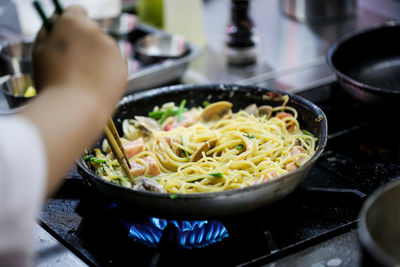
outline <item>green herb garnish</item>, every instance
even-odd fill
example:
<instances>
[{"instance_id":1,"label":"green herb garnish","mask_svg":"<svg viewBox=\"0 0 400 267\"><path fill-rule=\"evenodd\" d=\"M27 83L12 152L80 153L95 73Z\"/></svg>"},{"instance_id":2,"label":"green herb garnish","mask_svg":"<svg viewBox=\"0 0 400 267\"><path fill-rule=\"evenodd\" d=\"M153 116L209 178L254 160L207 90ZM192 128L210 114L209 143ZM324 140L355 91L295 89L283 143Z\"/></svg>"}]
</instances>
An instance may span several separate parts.
<instances>
[{"instance_id":1,"label":"green herb garnish","mask_svg":"<svg viewBox=\"0 0 400 267\"><path fill-rule=\"evenodd\" d=\"M162 125L168 117L178 115L178 121L179 123L182 118L182 114L188 110L184 107L186 103L186 101L185 99L181 101L179 108L174 109L170 109L153 111L148 113L148 117L159 121L157 122L161 125Z\"/></svg>"},{"instance_id":2,"label":"green herb garnish","mask_svg":"<svg viewBox=\"0 0 400 267\"><path fill-rule=\"evenodd\" d=\"M176 115L178 113L178 109L172 110L173 109L168 109L166 110L161 110L150 112L148 114L149 117L153 119L158 119L158 121L160 125L164 123L164 122L168 117Z\"/></svg>"},{"instance_id":3,"label":"green herb garnish","mask_svg":"<svg viewBox=\"0 0 400 267\"><path fill-rule=\"evenodd\" d=\"M193 182L204 179L211 179L214 177L220 178L224 177L223 176L223 173L219 173L220 172L216 173L210 173L205 176L202 176L194 175L194 177L188 177L186 180L186 182ZM209 177L212 176L213 176L213 177Z\"/></svg>"},{"instance_id":4,"label":"green herb garnish","mask_svg":"<svg viewBox=\"0 0 400 267\"><path fill-rule=\"evenodd\" d=\"M236 146L237 151L238 150L242 150L244 146L241 144L240 144Z\"/></svg>"},{"instance_id":5,"label":"green herb garnish","mask_svg":"<svg viewBox=\"0 0 400 267\"><path fill-rule=\"evenodd\" d=\"M110 181L111 183L121 186L125 185L124 184L122 179L124 178L116 177L114 179L113 177Z\"/></svg>"},{"instance_id":6,"label":"green herb garnish","mask_svg":"<svg viewBox=\"0 0 400 267\"><path fill-rule=\"evenodd\" d=\"M185 150L183 150L185 155L189 160L190 158L190 157L187 151ZM184 146L183 139L182 135L181 137L181 142L182 146Z\"/></svg>"},{"instance_id":7,"label":"green herb garnish","mask_svg":"<svg viewBox=\"0 0 400 267\"><path fill-rule=\"evenodd\" d=\"M170 196L170 200L171 198L173 200L178 198L178 195L176 194L170 194L169 198Z\"/></svg>"},{"instance_id":8,"label":"green herb garnish","mask_svg":"<svg viewBox=\"0 0 400 267\"><path fill-rule=\"evenodd\" d=\"M211 104L209 101L205 100L206 101L202 101L204 102L202 103L204 107L206 107Z\"/></svg>"},{"instance_id":9,"label":"green herb garnish","mask_svg":"<svg viewBox=\"0 0 400 267\"><path fill-rule=\"evenodd\" d=\"M310 132L306 130L303 130L303 134L308 135L312 137L314 137L314 135Z\"/></svg>"},{"instance_id":10,"label":"green herb garnish","mask_svg":"<svg viewBox=\"0 0 400 267\"><path fill-rule=\"evenodd\" d=\"M155 119L160 119L161 117L165 112L164 110L159 110L157 111L149 112L148 115L150 118Z\"/></svg>"},{"instance_id":11,"label":"green herb garnish","mask_svg":"<svg viewBox=\"0 0 400 267\"><path fill-rule=\"evenodd\" d=\"M169 109L167 110L166 111L164 114L163 113L159 121L159 124L162 125L168 117L172 116L176 114L177 113L173 111L175 110Z\"/></svg>"},{"instance_id":12,"label":"green herb garnish","mask_svg":"<svg viewBox=\"0 0 400 267\"><path fill-rule=\"evenodd\" d=\"M248 134L244 134L242 135L248 138L252 138L250 139L255 138L255 136Z\"/></svg>"},{"instance_id":13,"label":"green herb garnish","mask_svg":"<svg viewBox=\"0 0 400 267\"><path fill-rule=\"evenodd\" d=\"M87 155L82 158L85 160L89 160L91 162L96 162L94 163L102 164L106 162L106 160L100 159L93 156Z\"/></svg>"},{"instance_id":14,"label":"green herb garnish","mask_svg":"<svg viewBox=\"0 0 400 267\"><path fill-rule=\"evenodd\" d=\"M183 99L180 104L178 110L177 116L177 120L179 123L182 119L182 115L185 110L186 99Z\"/></svg>"}]
</instances>

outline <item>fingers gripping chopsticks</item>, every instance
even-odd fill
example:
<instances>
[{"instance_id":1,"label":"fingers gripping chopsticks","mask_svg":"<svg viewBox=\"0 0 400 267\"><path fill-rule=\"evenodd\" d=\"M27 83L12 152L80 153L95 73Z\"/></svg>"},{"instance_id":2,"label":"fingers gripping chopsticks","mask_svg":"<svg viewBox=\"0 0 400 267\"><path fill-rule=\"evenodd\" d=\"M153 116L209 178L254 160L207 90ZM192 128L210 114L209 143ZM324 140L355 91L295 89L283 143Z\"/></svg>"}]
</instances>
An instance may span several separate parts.
<instances>
[{"instance_id":1,"label":"fingers gripping chopsticks","mask_svg":"<svg viewBox=\"0 0 400 267\"><path fill-rule=\"evenodd\" d=\"M130 172L130 163L126 155L126 153L122 145L119 135L113 122L112 118L109 118L107 124L104 129L105 134L108 142L112 150L114 155L117 159L125 175L130 179L132 183L135 183ZM43 22L43 24L47 32L49 32L52 30L54 22L49 18L46 15L39 1L34 1L33 4ZM58 0L52 0L53 4L54 4L56 13L60 16L63 12L63 8Z\"/></svg>"}]
</instances>

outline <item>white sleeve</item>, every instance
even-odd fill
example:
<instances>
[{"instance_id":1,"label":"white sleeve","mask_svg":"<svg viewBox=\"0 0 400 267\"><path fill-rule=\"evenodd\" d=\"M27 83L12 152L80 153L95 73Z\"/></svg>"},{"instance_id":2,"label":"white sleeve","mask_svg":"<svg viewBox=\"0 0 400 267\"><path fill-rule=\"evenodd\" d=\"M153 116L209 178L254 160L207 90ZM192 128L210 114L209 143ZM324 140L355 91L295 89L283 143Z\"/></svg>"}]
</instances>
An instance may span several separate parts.
<instances>
[{"instance_id":1,"label":"white sleeve","mask_svg":"<svg viewBox=\"0 0 400 267\"><path fill-rule=\"evenodd\" d=\"M18 115L11 115L13 116L0 117L0 266L24 266L32 264L33 256L33 237L34 221L43 203L45 191L47 172L47 158L43 142L39 132L35 126L28 120Z\"/></svg>"}]
</instances>

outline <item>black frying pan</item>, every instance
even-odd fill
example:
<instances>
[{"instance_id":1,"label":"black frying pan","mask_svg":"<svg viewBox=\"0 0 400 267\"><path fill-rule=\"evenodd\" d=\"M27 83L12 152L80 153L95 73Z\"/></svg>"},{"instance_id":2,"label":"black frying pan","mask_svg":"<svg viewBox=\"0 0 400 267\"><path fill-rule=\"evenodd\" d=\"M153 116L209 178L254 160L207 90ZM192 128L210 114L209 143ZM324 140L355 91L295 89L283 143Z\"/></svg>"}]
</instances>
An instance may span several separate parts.
<instances>
[{"instance_id":1,"label":"black frying pan","mask_svg":"<svg viewBox=\"0 0 400 267\"><path fill-rule=\"evenodd\" d=\"M149 215L167 217L192 218L217 217L234 215L257 209L282 198L294 190L306 176L317 159L322 153L327 141L327 121L323 112L314 104L296 95L290 95L290 100L288 105L296 108L299 114L299 120L301 127L313 133L319 139L316 153L306 164L287 174L275 179L244 188L215 193L181 194L176 198L164 193L138 191L122 187L106 181L97 176L80 161L77 162L78 170L89 186L93 188L103 196L135 213L145 213ZM139 92L122 99L116 111L114 121L120 133L123 119L132 119L136 115L145 115L155 107L171 101L178 103L183 99L187 100L187 107L201 106L204 100L212 102L226 100L233 103L234 111L244 108L250 104L279 106L283 102L277 100L283 92L252 86L224 85L178 85ZM270 100L263 100L262 96L268 94L277 97ZM99 142L96 147L101 147Z\"/></svg>"},{"instance_id":2,"label":"black frying pan","mask_svg":"<svg viewBox=\"0 0 400 267\"><path fill-rule=\"evenodd\" d=\"M328 63L337 76L338 81L343 88L354 97L362 102L369 104L381 104L400 100L400 23L392 22L348 34L341 38L330 47L327 54L327 59Z\"/></svg>"}]
</instances>

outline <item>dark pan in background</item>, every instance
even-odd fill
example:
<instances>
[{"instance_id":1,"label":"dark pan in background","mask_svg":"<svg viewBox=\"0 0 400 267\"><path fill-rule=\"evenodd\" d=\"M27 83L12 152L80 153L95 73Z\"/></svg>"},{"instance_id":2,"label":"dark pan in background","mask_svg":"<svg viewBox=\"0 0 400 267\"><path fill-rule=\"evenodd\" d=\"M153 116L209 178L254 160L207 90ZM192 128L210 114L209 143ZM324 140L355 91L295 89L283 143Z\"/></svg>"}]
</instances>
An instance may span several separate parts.
<instances>
[{"instance_id":1,"label":"dark pan in background","mask_svg":"<svg viewBox=\"0 0 400 267\"><path fill-rule=\"evenodd\" d=\"M258 184L238 189L215 193L181 194L173 197L169 194L163 193L137 191L119 186L99 178L79 160L77 164L78 170L87 184L102 196L128 209L130 212L155 216L179 218L208 218L235 215L251 211L267 205L284 197L293 191L303 180L322 153L327 141L327 121L325 115L317 106L305 99L295 95L287 94L291 97L288 105L296 108L299 114L299 121L302 128L308 130L318 138L318 144L316 153L307 163L295 170L278 178ZM178 103L183 99L187 99L187 108L201 106L204 100L212 102L226 100L233 103L233 108L235 112L253 103L276 106L281 105L283 101L277 101L281 95L286 93L264 88L249 86L227 85L179 85L138 92L122 99L113 119L121 135L122 131L121 126L124 119L130 119L137 115L145 115L157 105L172 101ZM262 100L266 94L276 96L275 100ZM96 147L101 147L99 142Z\"/></svg>"},{"instance_id":2,"label":"dark pan in background","mask_svg":"<svg viewBox=\"0 0 400 267\"><path fill-rule=\"evenodd\" d=\"M336 75L338 81L342 88L359 101L369 104L381 104L400 101L400 22L389 22L388 23L348 34L341 38L331 46L327 53L327 62Z\"/></svg>"},{"instance_id":3,"label":"dark pan in background","mask_svg":"<svg viewBox=\"0 0 400 267\"><path fill-rule=\"evenodd\" d=\"M327 56L328 63L336 75L339 83L343 89L357 100L372 107L380 107L396 105L400 100L400 22L389 22L388 23L348 34L341 38L332 45L328 51ZM400 180L396 179L377 190L366 200L359 215L358 235L362 250L362 266L400 266Z\"/></svg>"},{"instance_id":4,"label":"dark pan in background","mask_svg":"<svg viewBox=\"0 0 400 267\"><path fill-rule=\"evenodd\" d=\"M363 250L363 266L387 267L394 266L400 266L400 179L398 178L377 190L365 202L361 211L358 227L358 234Z\"/></svg>"}]
</instances>

